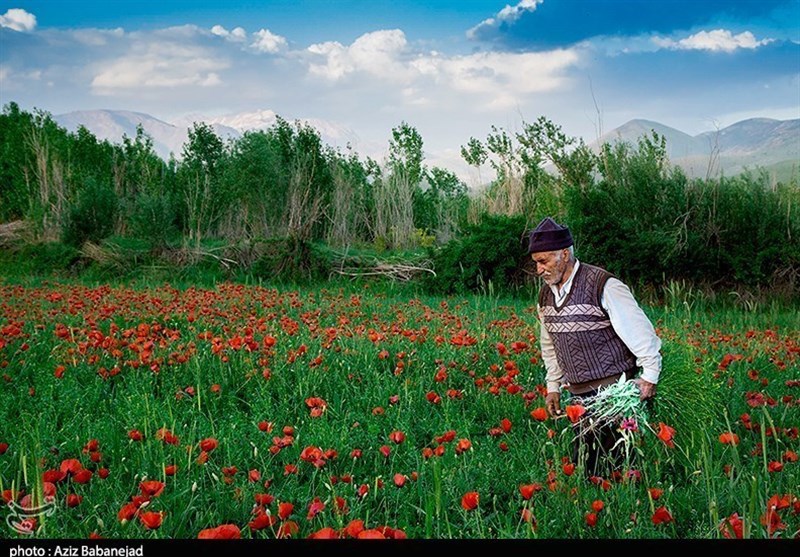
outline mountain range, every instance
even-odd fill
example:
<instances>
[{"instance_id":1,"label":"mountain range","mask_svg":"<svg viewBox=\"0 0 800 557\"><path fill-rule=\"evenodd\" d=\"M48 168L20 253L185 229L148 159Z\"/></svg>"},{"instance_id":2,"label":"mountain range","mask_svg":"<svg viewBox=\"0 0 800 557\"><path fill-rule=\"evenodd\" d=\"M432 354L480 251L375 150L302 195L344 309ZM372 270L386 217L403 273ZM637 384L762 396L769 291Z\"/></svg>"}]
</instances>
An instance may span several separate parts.
<instances>
[{"instance_id":1,"label":"mountain range","mask_svg":"<svg viewBox=\"0 0 800 557\"><path fill-rule=\"evenodd\" d=\"M693 136L657 122L639 119L633 120L605 134L591 146L595 148L604 143L625 142L636 145L639 138L654 131L666 139L667 153L671 163L681 167L689 177L717 176L720 172L727 176L735 175L746 169L762 168L780 180L787 180L792 176L796 177L800 166L800 119L778 120L763 118L751 118L717 130L704 132Z\"/></svg>"},{"instance_id":2,"label":"mountain range","mask_svg":"<svg viewBox=\"0 0 800 557\"><path fill-rule=\"evenodd\" d=\"M746 169L762 168L771 174L775 180L785 181L797 176L800 165L800 119L782 120L751 118L717 130L704 132L693 136L676 129L654 121L635 119L605 134L590 145L596 149L603 143L621 141L636 145L639 138L654 131L665 137L670 162L681 167L689 177L717 176L721 173L727 176L735 175ZM70 131L75 131L81 124L99 138L121 143L123 135L134 137L139 124L152 139L155 151L166 160L172 154L179 159L190 128L195 121L203 121L211 125L217 134L224 139L240 137L245 131L267 129L277 122L277 114L269 109L215 117L194 115L172 123L165 122L147 114L137 112L110 110L88 110L56 115L54 119ZM333 147L343 148L350 144L358 153L379 157L385 147L362 141L354 131L331 122L314 119L300 119L316 129L325 143Z\"/></svg>"}]
</instances>

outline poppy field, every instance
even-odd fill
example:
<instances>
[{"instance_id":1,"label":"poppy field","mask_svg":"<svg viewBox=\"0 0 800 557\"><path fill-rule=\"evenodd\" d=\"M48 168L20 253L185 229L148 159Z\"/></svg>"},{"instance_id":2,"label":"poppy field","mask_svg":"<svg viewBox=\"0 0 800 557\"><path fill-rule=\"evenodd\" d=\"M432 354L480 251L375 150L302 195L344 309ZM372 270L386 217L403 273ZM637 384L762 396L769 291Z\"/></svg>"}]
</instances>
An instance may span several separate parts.
<instances>
[{"instance_id":1,"label":"poppy field","mask_svg":"<svg viewBox=\"0 0 800 557\"><path fill-rule=\"evenodd\" d=\"M416 296L372 285L292 290L224 283L212 288L142 287L48 283L21 285L0 283L0 491L6 507L0 508L0 538L277 538L797 538L800 534L800 319L789 308L753 311L646 308L663 342L663 369L657 398L646 423L622 420L631 449L625 467L607 477L589 477L572 460L572 425L582 411L564 397L565 417L552 421L544 410L544 371L538 345L539 326L533 304L515 299Z\"/></svg>"}]
</instances>

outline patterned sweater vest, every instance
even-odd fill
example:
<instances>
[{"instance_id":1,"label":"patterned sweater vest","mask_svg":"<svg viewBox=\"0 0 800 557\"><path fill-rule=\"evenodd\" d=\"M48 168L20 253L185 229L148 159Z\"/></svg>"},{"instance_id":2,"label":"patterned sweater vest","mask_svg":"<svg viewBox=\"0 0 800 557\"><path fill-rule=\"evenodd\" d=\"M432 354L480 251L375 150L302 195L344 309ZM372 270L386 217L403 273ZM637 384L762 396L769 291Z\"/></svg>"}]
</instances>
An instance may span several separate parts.
<instances>
[{"instance_id":1,"label":"patterned sweater vest","mask_svg":"<svg viewBox=\"0 0 800 557\"><path fill-rule=\"evenodd\" d=\"M571 384L581 383L605 378L636 368L636 358L612 328L607 312L601 306L600 299L605 284L612 275L603 269L581 263L574 278L571 290L560 307L556 306L554 294L546 284L542 287L539 298L540 314L545 326L553 341L557 361L564 374L564 379Z\"/></svg>"}]
</instances>

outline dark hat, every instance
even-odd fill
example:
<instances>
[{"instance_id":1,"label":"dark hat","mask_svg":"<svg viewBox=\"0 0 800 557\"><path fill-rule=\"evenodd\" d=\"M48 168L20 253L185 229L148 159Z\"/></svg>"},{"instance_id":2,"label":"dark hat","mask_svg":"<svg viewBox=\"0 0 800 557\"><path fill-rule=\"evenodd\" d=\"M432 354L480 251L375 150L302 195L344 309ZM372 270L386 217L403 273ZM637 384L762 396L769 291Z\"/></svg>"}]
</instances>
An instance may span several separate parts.
<instances>
[{"instance_id":1,"label":"dark hat","mask_svg":"<svg viewBox=\"0 0 800 557\"><path fill-rule=\"evenodd\" d=\"M535 229L530 232L528 252L531 253L554 251L572 246L574 242L572 236L568 227L562 226L557 223L550 217L546 217L539 223Z\"/></svg>"}]
</instances>

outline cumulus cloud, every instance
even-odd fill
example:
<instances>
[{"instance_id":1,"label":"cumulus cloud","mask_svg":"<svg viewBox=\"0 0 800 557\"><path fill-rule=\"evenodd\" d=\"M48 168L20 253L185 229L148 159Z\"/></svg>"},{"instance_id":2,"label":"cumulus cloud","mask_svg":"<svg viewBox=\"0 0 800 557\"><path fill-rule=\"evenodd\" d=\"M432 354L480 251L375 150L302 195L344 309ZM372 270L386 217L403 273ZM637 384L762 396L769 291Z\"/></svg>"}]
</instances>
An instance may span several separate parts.
<instances>
[{"instance_id":1,"label":"cumulus cloud","mask_svg":"<svg viewBox=\"0 0 800 557\"><path fill-rule=\"evenodd\" d=\"M405 81L410 77L409 73L412 67L402 59L408 56L406 35L400 30L383 30L367 33L359 37L348 47L336 42L328 42L315 44L308 47L307 51L314 56L309 68L310 73L333 81L338 80L353 72L360 71L394 81Z\"/></svg>"},{"instance_id":2,"label":"cumulus cloud","mask_svg":"<svg viewBox=\"0 0 800 557\"><path fill-rule=\"evenodd\" d=\"M467 37L471 39L476 38L483 31L497 28L504 24L511 24L518 20L524 13L535 11L537 6L545 0L522 0L513 6L507 5L494 16L483 21L467 31Z\"/></svg>"},{"instance_id":3,"label":"cumulus cloud","mask_svg":"<svg viewBox=\"0 0 800 557\"><path fill-rule=\"evenodd\" d=\"M710 31L702 31L683 39L677 41L670 39L657 37L652 40L657 46L674 50L700 50L732 52L739 48L752 49L774 42L772 39L757 40L751 32L747 31L734 35L730 30L717 29Z\"/></svg>"},{"instance_id":4,"label":"cumulus cloud","mask_svg":"<svg viewBox=\"0 0 800 557\"><path fill-rule=\"evenodd\" d=\"M98 70L91 82L91 89L98 94L109 94L126 89L157 88L171 88L191 85L205 87L219 85L221 80L217 72L230 66L227 61L216 58L202 47L169 42L152 42L134 52L103 64Z\"/></svg>"},{"instance_id":5,"label":"cumulus cloud","mask_svg":"<svg viewBox=\"0 0 800 557\"><path fill-rule=\"evenodd\" d=\"M26 32L33 31L37 25L36 16L22 9L14 8L8 10L4 15L0 16L0 27L5 27L17 31Z\"/></svg>"},{"instance_id":6,"label":"cumulus cloud","mask_svg":"<svg viewBox=\"0 0 800 557\"><path fill-rule=\"evenodd\" d=\"M247 32L241 27L237 27L229 31L221 25L216 25L211 28L211 33L215 35L226 39L233 42L245 42L247 39Z\"/></svg>"},{"instance_id":7,"label":"cumulus cloud","mask_svg":"<svg viewBox=\"0 0 800 557\"><path fill-rule=\"evenodd\" d=\"M409 104L432 104L432 100L419 93L425 85L433 85L440 89L485 95L489 99L485 105L489 108L506 108L518 102L521 96L553 90L565 84L565 72L579 62L579 54L577 49L561 49L548 52L524 53L490 52L459 56L445 56L435 52L413 52L401 30L383 30L362 35L348 47L335 41L311 45L308 50L314 57L309 64L309 73L335 82L354 72L361 72L404 86L400 90L403 97Z\"/></svg>"},{"instance_id":8,"label":"cumulus cloud","mask_svg":"<svg viewBox=\"0 0 800 557\"><path fill-rule=\"evenodd\" d=\"M274 54L287 46L287 40L282 36L274 34L267 29L262 29L252 35L256 38L251 45L256 51Z\"/></svg>"}]
</instances>

